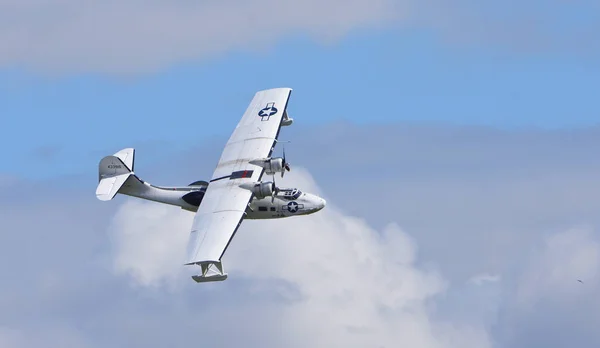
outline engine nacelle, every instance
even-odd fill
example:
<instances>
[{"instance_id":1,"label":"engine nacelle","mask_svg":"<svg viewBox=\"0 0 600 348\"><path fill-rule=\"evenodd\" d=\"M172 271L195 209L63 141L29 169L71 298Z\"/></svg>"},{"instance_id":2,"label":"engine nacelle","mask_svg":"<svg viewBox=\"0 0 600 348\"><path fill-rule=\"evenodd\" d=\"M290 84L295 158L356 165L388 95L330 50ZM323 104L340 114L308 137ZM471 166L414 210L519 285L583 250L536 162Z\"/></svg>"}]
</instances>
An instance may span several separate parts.
<instances>
[{"instance_id":1,"label":"engine nacelle","mask_svg":"<svg viewBox=\"0 0 600 348\"><path fill-rule=\"evenodd\" d=\"M263 159L259 159L250 161L249 163L260 166L265 169L265 174L269 175L273 175L276 173L285 171L283 158L267 158Z\"/></svg>"},{"instance_id":2,"label":"engine nacelle","mask_svg":"<svg viewBox=\"0 0 600 348\"><path fill-rule=\"evenodd\" d=\"M270 182L257 182L253 183L249 183L241 184L240 187L245 189L250 190L257 199L261 199L272 196L274 189L274 183Z\"/></svg>"}]
</instances>

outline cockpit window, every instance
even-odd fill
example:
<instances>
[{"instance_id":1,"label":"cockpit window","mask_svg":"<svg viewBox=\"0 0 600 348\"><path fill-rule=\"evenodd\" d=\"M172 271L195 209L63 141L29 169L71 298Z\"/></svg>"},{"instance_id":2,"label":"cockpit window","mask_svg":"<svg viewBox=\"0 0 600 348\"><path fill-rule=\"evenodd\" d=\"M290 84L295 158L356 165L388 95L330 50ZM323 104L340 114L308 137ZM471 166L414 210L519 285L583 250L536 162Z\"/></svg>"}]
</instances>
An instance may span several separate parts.
<instances>
[{"instance_id":1,"label":"cockpit window","mask_svg":"<svg viewBox=\"0 0 600 348\"><path fill-rule=\"evenodd\" d=\"M302 191L299 190L295 188L293 189L284 189L280 190L285 193L284 194L283 198L287 200L295 200L299 198L302 194Z\"/></svg>"}]
</instances>

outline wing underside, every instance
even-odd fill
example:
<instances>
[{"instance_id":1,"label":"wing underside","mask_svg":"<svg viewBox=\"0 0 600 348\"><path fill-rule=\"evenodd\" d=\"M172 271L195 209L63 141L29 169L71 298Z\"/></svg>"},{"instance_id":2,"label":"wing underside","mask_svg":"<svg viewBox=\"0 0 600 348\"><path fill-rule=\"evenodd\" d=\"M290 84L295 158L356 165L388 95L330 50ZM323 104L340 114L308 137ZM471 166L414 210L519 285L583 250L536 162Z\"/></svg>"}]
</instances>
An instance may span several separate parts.
<instances>
[{"instance_id":1,"label":"wing underside","mask_svg":"<svg viewBox=\"0 0 600 348\"><path fill-rule=\"evenodd\" d=\"M277 88L257 92L227 143L224 149L202 201L195 215L188 244L187 265L199 264L202 268L202 275L194 277L197 282L206 281L223 280L227 278L222 269L221 259L245 216L246 209L252 197L252 192L239 186L243 183L259 182L264 171L262 167L248 163L250 161L271 156L283 121L287 121L286 109L292 90L288 88Z\"/></svg>"}]
</instances>

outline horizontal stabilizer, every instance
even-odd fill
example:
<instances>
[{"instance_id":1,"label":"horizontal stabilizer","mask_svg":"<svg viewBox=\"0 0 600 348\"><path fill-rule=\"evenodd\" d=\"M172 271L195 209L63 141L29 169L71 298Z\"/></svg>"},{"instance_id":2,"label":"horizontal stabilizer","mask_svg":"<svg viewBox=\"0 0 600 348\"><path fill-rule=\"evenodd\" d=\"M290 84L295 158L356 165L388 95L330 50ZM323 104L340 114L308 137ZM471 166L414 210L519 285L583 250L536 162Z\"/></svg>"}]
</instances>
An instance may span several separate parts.
<instances>
[{"instance_id":1,"label":"horizontal stabilizer","mask_svg":"<svg viewBox=\"0 0 600 348\"><path fill-rule=\"evenodd\" d=\"M102 201L107 201L112 200L122 186L133 173L127 173L125 174L121 174L116 176L108 177L101 179L97 187L96 194L97 198Z\"/></svg>"}]
</instances>

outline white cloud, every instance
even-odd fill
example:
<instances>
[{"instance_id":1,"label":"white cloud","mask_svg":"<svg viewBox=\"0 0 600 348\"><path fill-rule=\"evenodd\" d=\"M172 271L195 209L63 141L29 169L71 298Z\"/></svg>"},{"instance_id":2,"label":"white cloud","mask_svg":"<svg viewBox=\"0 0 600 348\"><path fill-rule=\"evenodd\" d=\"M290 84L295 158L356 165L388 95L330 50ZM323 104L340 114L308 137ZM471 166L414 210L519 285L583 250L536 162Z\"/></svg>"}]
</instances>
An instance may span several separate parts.
<instances>
[{"instance_id":1,"label":"white cloud","mask_svg":"<svg viewBox=\"0 0 600 348\"><path fill-rule=\"evenodd\" d=\"M484 274L480 274L473 277L469 280L472 283L476 285L481 285L487 282L497 282L501 279L500 275L492 275L485 273Z\"/></svg>"},{"instance_id":2,"label":"white cloud","mask_svg":"<svg viewBox=\"0 0 600 348\"><path fill-rule=\"evenodd\" d=\"M598 287L600 266L600 244L592 230L588 228L574 228L567 231L552 235L546 239L542 249L536 251L532 254L528 264L523 273L517 292L516 304L524 310L530 309L542 300L551 300L559 302L577 300L579 296ZM584 284L579 283L578 280L583 280Z\"/></svg>"},{"instance_id":3,"label":"white cloud","mask_svg":"<svg viewBox=\"0 0 600 348\"><path fill-rule=\"evenodd\" d=\"M600 245L597 233L591 228L577 227L549 235L539 246L528 252L525 262L515 264L519 271L512 280L514 284L503 289L504 295L498 312L495 336L501 347L519 348L532 347L563 347L575 344L579 347L597 347L600 343L600 338L594 325L599 319L600 302L598 298L600 262ZM584 283L579 283L577 279L582 279Z\"/></svg>"},{"instance_id":4,"label":"white cloud","mask_svg":"<svg viewBox=\"0 0 600 348\"><path fill-rule=\"evenodd\" d=\"M76 0L42 1L0 0L0 65L30 66L39 69L74 71L87 70L114 72L144 72L178 62L204 58L232 50L248 49L260 54L267 53L272 44L289 35L307 33L318 40L326 42L334 40L356 28L376 26L395 17L398 12L394 0L284 0L174 1L156 0L152 1L132 0L84 1Z\"/></svg>"},{"instance_id":5,"label":"white cloud","mask_svg":"<svg viewBox=\"0 0 600 348\"><path fill-rule=\"evenodd\" d=\"M581 21L580 25L573 25L573 14L597 14L598 6L592 2L566 3L559 0L527 3L513 1L497 3L468 0L451 1L443 0L302 0L230 0L226 1L110 0L0 0L0 66L14 66L47 72L69 72L94 71L112 73L146 73L178 63L214 57L229 52L243 50L265 55L276 43L298 35L308 35L318 42L330 43L356 30L378 28L394 25L432 29L441 37L455 44L474 43L501 45L522 51L559 48L561 52L597 53L599 47L595 39L599 29L597 20ZM555 28L561 28L559 36Z\"/></svg>"},{"instance_id":6,"label":"white cloud","mask_svg":"<svg viewBox=\"0 0 600 348\"><path fill-rule=\"evenodd\" d=\"M0 193L0 220L4 225L0 240L0 256L4 281L0 287L0 346L13 348L48 347L145 347L186 346L202 337L213 346L320 346L313 341L325 336L322 344L376 346L394 340L394 346L429 347L489 347L492 335L495 347L599 347L600 341L596 323L600 321L598 243L600 170L595 160L599 144L597 130L541 133L481 133L477 130L444 132L403 127L380 129L363 128L361 134L350 130L347 137L333 138L310 129L313 141L294 153L294 163L306 163L326 190L327 208L314 216L273 221L245 221L224 258L230 278L222 283L196 285L188 276L194 269L181 266L192 215L178 209L132 199L120 206L121 197L110 203L96 201L88 184L83 192L64 188L65 178L53 185L22 182L16 191L7 186ZM374 133L389 148L404 148L392 157L350 156L359 149L353 138L368 138ZM295 166L281 184L321 193L309 175ZM184 155L173 183L205 172ZM309 156L320 148L327 150L324 157ZM594 228L572 228L582 222ZM178 287L176 295L163 290ZM389 170L372 172L384 164ZM372 178L362 185L356 178ZM478 287L468 279L484 281ZM318 142L325 137L332 143Z\"/></svg>"},{"instance_id":7,"label":"white cloud","mask_svg":"<svg viewBox=\"0 0 600 348\"><path fill-rule=\"evenodd\" d=\"M155 287L167 284L173 284L181 272L189 230L193 218L193 214L175 207L167 206L156 203L131 199L122 205L113 219L109 229L109 233L114 242L114 268L117 274L127 274L138 283L143 286L151 286Z\"/></svg>"},{"instance_id":8,"label":"white cloud","mask_svg":"<svg viewBox=\"0 0 600 348\"><path fill-rule=\"evenodd\" d=\"M245 220L223 260L230 278L221 285L226 287L243 280L248 282L253 291L268 294L275 293L287 300L275 303L278 309L264 308L253 313L256 320L277 323L283 327L285 336L293 346L330 347L334 346L355 347L389 347L403 345L414 347L482 347L490 346L486 332L477 328L437 321L427 305L446 289L446 283L436 271L421 269L415 265L417 254L416 246L411 237L395 224L390 225L380 232L373 229L362 219L346 215L329 202L325 210L310 216L258 221ZM127 203L123 205L113 224L118 264L134 264L134 279L144 286L159 278L169 279L171 274L178 274L183 266L176 263L182 256L181 236L189 233L190 220L160 206ZM303 190L319 194L319 190L308 173L300 168L296 168L279 184L290 186L290 182ZM269 325L264 325L265 334L272 329ZM168 238L175 238L178 242L169 242ZM188 278L177 281L193 282ZM274 282L281 286L273 287Z\"/></svg>"},{"instance_id":9,"label":"white cloud","mask_svg":"<svg viewBox=\"0 0 600 348\"><path fill-rule=\"evenodd\" d=\"M61 325L50 325L39 330L35 330L35 333L31 332L25 332L17 329L0 326L0 347L5 348L19 348L42 347L55 348L66 347L87 348L91 346L87 340L78 332L74 328Z\"/></svg>"}]
</instances>

